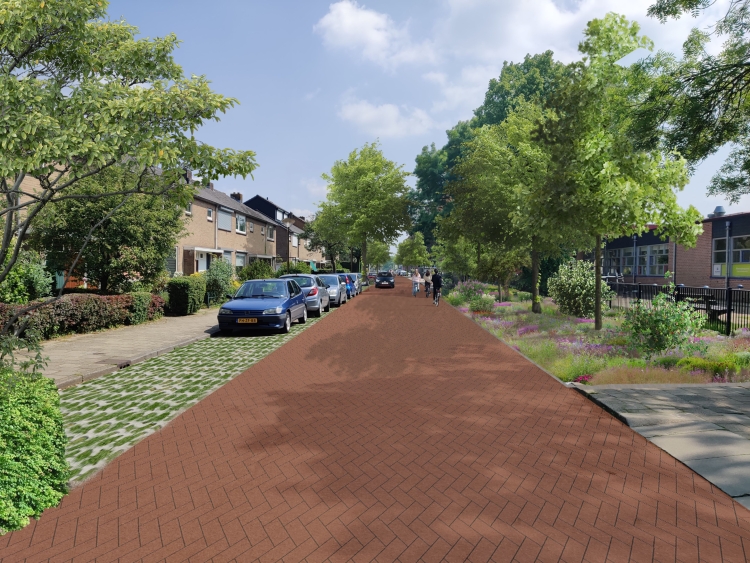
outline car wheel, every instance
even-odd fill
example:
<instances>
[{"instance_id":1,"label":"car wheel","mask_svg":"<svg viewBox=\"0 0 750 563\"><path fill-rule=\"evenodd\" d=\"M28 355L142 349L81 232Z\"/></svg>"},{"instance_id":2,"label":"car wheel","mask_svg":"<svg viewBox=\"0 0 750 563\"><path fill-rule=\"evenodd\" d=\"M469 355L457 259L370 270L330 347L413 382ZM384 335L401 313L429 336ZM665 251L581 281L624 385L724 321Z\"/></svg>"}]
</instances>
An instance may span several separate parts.
<instances>
[{"instance_id":1,"label":"car wheel","mask_svg":"<svg viewBox=\"0 0 750 563\"><path fill-rule=\"evenodd\" d=\"M281 332L285 334L290 332L291 324L291 314L292 313L288 312L287 313L284 326L281 330Z\"/></svg>"},{"instance_id":2,"label":"car wheel","mask_svg":"<svg viewBox=\"0 0 750 563\"><path fill-rule=\"evenodd\" d=\"M331 305L330 298L329 298L328 302L325 308L324 307L324 312L329 313L331 309Z\"/></svg>"},{"instance_id":3,"label":"car wheel","mask_svg":"<svg viewBox=\"0 0 750 563\"><path fill-rule=\"evenodd\" d=\"M303 308L303 312L302 316L298 319L299 324L305 324L307 321L308 314L307 313L307 307Z\"/></svg>"}]
</instances>

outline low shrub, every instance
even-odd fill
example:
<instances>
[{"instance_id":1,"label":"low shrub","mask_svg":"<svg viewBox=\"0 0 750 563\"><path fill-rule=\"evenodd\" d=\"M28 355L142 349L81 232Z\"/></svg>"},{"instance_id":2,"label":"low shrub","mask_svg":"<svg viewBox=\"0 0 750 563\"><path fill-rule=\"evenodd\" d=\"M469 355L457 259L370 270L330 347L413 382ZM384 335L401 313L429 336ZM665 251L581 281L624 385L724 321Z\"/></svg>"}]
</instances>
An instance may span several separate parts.
<instances>
[{"instance_id":1,"label":"low shrub","mask_svg":"<svg viewBox=\"0 0 750 563\"><path fill-rule=\"evenodd\" d=\"M522 302L526 301L530 301L532 297L532 294L527 292L522 291L518 291L517 293L516 291L516 296L517 300Z\"/></svg>"},{"instance_id":2,"label":"low shrub","mask_svg":"<svg viewBox=\"0 0 750 563\"><path fill-rule=\"evenodd\" d=\"M672 291L667 291L656 296L652 301L650 306L642 301L636 301L626 313L622 327L629 335L630 343L648 358L656 354L673 349L683 348L690 343L690 337L700 331L703 324L703 320L700 314L686 301L676 302Z\"/></svg>"},{"instance_id":3,"label":"low shrub","mask_svg":"<svg viewBox=\"0 0 750 563\"><path fill-rule=\"evenodd\" d=\"M680 358L675 356L665 356L663 357L655 358L652 362L654 366L659 366L666 369L669 369L676 366L680 360Z\"/></svg>"},{"instance_id":4,"label":"low shrub","mask_svg":"<svg viewBox=\"0 0 750 563\"><path fill-rule=\"evenodd\" d=\"M226 295L232 292L232 282L234 275L234 267L223 259L212 261L207 271L205 272L206 292L212 295L214 299L223 300Z\"/></svg>"},{"instance_id":5,"label":"low shrub","mask_svg":"<svg viewBox=\"0 0 750 563\"><path fill-rule=\"evenodd\" d=\"M739 367L750 367L750 352L746 351L741 351L743 352L738 352L733 355L735 363Z\"/></svg>"},{"instance_id":6,"label":"low shrub","mask_svg":"<svg viewBox=\"0 0 750 563\"><path fill-rule=\"evenodd\" d=\"M476 297L483 295L485 291L485 284L477 281L470 280L465 282L460 282L456 285L455 289L463 299L464 301L469 302Z\"/></svg>"},{"instance_id":7,"label":"low shrub","mask_svg":"<svg viewBox=\"0 0 750 563\"><path fill-rule=\"evenodd\" d=\"M593 263L585 261L573 260L561 265L556 273L548 279L548 293L558 305L560 312L568 315L585 318L593 318L595 311L595 297L596 275ZM614 298L614 293L606 284L602 284L602 302Z\"/></svg>"},{"instance_id":8,"label":"low shrub","mask_svg":"<svg viewBox=\"0 0 750 563\"><path fill-rule=\"evenodd\" d=\"M152 295L148 292L136 292L129 294L132 300L128 317L128 324L133 325L140 324L147 321L149 317L149 310L152 303Z\"/></svg>"},{"instance_id":9,"label":"low shrub","mask_svg":"<svg viewBox=\"0 0 750 563\"><path fill-rule=\"evenodd\" d=\"M472 312L489 312L493 311L494 307L495 300L493 296L485 295L479 295L481 296L476 296L470 300L469 305L469 310Z\"/></svg>"},{"instance_id":10,"label":"low shrub","mask_svg":"<svg viewBox=\"0 0 750 563\"><path fill-rule=\"evenodd\" d=\"M263 260L255 260L237 271L237 276L240 281L245 281L255 279L266 279L275 277L275 273L269 263Z\"/></svg>"},{"instance_id":11,"label":"low shrub","mask_svg":"<svg viewBox=\"0 0 750 563\"><path fill-rule=\"evenodd\" d=\"M465 302L464 301L461 295L457 291L453 291L444 298L449 304L453 306L458 306Z\"/></svg>"},{"instance_id":12,"label":"low shrub","mask_svg":"<svg viewBox=\"0 0 750 563\"><path fill-rule=\"evenodd\" d=\"M16 262L0 285L0 302L11 304L25 304L29 302L49 295L52 288L52 275L45 269L45 261L38 252L26 250L21 250ZM6 261L6 265L10 257L10 253Z\"/></svg>"},{"instance_id":13,"label":"low shrub","mask_svg":"<svg viewBox=\"0 0 750 563\"><path fill-rule=\"evenodd\" d=\"M27 526L31 517L38 518L45 509L56 506L67 492L69 468L65 458L66 437L59 407L59 397L54 381L38 375L21 374L6 370L0 373L0 535Z\"/></svg>"},{"instance_id":14,"label":"low shrub","mask_svg":"<svg viewBox=\"0 0 750 563\"><path fill-rule=\"evenodd\" d=\"M723 376L732 374L738 372L738 366L732 358L727 358L720 360L710 360L705 358L695 357L688 357L680 360L676 365L681 369L688 372L697 371L702 371L717 376Z\"/></svg>"},{"instance_id":15,"label":"low shrub","mask_svg":"<svg viewBox=\"0 0 750 563\"><path fill-rule=\"evenodd\" d=\"M206 291L206 279L201 275L192 275L174 278L169 282L168 286L170 309L170 314L180 316L192 314L201 308Z\"/></svg>"},{"instance_id":16,"label":"low shrub","mask_svg":"<svg viewBox=\"0 0 750 563\"><path fill-rule=\"evenodd\" d=\"M283 263L281 267L277 271L275 276L280 276L288 274L312 274L311 269L309 263L304 262L290 263Z\"/></svg>"}]
</instances>

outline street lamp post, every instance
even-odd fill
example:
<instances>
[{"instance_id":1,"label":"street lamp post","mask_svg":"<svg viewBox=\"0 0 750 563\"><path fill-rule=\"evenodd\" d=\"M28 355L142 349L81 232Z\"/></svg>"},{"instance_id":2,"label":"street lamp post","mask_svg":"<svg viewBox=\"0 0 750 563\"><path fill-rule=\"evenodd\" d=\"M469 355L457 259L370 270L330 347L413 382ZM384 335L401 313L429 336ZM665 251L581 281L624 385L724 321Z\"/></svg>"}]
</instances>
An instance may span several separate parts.
<instances>
[{"instance_id":1,"label":"street lamp post","mask_svg":"<svg viewBox=\"0 0 750 563\"><path fill-rule=\"evenodd\" d=\"M294 223L294 221L289 215L283 219L283 223L287 229L287 236L288 240L287 249L287 273L291 272L290 271L290 265L291 243L291 227Z\"/></svg>"}]
</instances>

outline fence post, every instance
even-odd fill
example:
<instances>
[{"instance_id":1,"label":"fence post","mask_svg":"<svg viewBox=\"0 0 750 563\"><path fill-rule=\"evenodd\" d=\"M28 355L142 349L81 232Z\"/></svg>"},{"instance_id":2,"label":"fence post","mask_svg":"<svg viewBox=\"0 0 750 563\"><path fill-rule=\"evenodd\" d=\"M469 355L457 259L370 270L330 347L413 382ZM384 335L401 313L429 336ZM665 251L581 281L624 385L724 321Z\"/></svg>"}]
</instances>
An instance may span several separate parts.
<instances>
[{"instance_id":1,"label":"fence post","mask_svg":"<svg viewBox=\"0 0 750 563\"><path fill-rule=\"evenodd\" d=\"M731 335L732 310L732 288L727 286L726 290L726 306L727 310L726 315L726 331L727 337Z\"/></svg>"}]
</instances>

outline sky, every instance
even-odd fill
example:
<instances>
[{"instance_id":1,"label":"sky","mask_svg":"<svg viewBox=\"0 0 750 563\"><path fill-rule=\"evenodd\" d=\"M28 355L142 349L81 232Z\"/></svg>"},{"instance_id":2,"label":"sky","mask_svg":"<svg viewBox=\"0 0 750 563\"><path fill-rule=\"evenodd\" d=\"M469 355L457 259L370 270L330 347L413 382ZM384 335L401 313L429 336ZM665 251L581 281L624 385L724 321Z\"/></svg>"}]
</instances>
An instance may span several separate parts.
<instances>
[{"instance_id":1,"label":"sky","mask_svg":"<svg viewBox=\"0 0 750 563\"><path fill-rule=\"evenodd\" d=\"M322 174L362 144L378 140L386 157L413 171L415 156L430 142L440 147L447 141L445 130L472 116L473 109L482 103L490 79L498 76L504 61L520 62L525 55L552 50L558 60L566 63L581 58L576 49L587 21L615 10L638 22L659 49L678 53L691 27L706 28L720 16L728 0L719 0L699 18L688 17L662 24L646 15L650 0L374 0L370 2L311 0L111 0L108 14L138 27L142 36L153 37L174 33L183 42L174 56L187 75L206 75L216 92L238 99L239 105L199 130L197 138L213 146L256 150L259 167L252 178L221 178L214 187L228 193L240 191L245 199L258 194L299 215L309 216L326 194ZM678 200L683 206L694 205L705 215L721 204L729 212L750 211L750 197L731 207L725 199L706 196L706 186L729 152L724 149L701 164Z\"/></svg>"}]
</instances>

